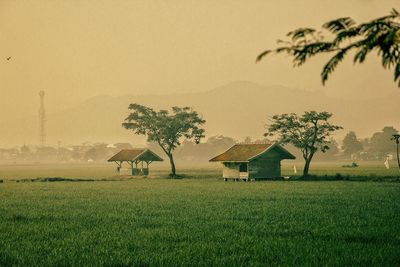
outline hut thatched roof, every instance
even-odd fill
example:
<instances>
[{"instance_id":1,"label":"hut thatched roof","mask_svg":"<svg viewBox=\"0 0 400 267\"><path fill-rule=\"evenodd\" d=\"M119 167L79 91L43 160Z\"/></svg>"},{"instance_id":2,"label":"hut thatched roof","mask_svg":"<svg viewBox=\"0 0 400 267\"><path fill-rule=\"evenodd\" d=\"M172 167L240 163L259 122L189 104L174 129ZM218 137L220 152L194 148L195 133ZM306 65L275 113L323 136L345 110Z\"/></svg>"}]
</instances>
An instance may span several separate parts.
<instances>
[{"instance_id":1,"label":"hut thatched roof","mask_svg":"<svg viewBox=\"0 0 400 267\"><path fill-rule=\"evenodd\" d=\"M163 161L163 159L149 149L124 149L119 152L109 159L108 161L121 161L119 162L126 161Z\"/></svg>"},{"instance_id":2,"label":"hut thatched roof","mask_svg":"<svg viewBox=\"0 0 400 267\"><path fill-rule=\"evenodd\" d=\"M280 154L282 159L296 159L293 155L277 143L270 143L268 144L237 144L233 146L223 153L211 159L210 158L210 162L247 162L258 156L268 152L274 149L278 150Z\"/></svg>"}]
</instances>

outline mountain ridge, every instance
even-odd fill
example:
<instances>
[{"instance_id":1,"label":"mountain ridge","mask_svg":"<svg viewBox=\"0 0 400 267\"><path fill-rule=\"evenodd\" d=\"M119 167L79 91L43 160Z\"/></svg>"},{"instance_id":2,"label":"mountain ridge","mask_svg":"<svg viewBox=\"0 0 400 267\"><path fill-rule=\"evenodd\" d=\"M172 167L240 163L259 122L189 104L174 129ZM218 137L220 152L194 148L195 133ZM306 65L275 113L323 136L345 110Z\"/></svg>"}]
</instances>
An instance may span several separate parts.
<instances>
[{"instance_id":1,"label":"mountain ridge","mask_svg":"<svg viewBox=\"0 0 400 267\"><path fill-rule=\"evenodd\" d=\"M380 131L384 126L389 125L399 128L397 97L384 97L373 100L362 100L342 99L330 97L322 92L315 92L295 89L277 85L268 86L246 81L236 81L207 91L194 93L181 93L158 95L125 95L116 97L109 95L99 95L88 99L75 106L53 113L49 113L47 117L47 139L49 144L55 144L59 141L65 144L78 144L86 141L115 143L119 142L144 143L146 139L142 136L135 136L130 132L122 128L121 124L129 113L128 106L131 102L150 106L156 109L168 109L173 106L190 106L203 115L206 121L205 127L207 136L220 134L240 139L249 136L253 138L261 138L268 118L275 114L296 112L301 113L307 110L327 111L333 113L332 122L341 125L345 128L339 136L351 130L355 130L358 136L371 136L373 132ZM29 143L33 144L37 143L38 129L36 117L33 116L9 122L3 122L0 126L0 145Z\"/></svg>"}]
</instances>

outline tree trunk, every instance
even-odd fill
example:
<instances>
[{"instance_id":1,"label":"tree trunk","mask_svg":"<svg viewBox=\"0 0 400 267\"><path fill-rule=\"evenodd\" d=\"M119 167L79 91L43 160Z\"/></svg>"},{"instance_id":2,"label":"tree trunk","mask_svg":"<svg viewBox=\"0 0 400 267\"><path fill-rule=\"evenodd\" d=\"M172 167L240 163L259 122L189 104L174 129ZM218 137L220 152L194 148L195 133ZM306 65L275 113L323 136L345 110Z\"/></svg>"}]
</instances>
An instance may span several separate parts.
<instances>
[{"instance_id":1,"label":"tree trunk","mask_svg":"<svg viewBox=\"0 0 400 267\"><path fill-rule=\"evenodd\" d=\"M308 158L305 159L305 163L303 171L303 177L307 177L309 172L309 169L311 162L312 159L314 154L312 154L314 153L310 154Z\"/></svg>"},{"instance_id":2,"label":"tree trunk","mask_svg":"<svg viewBox=\"0 0 400 267\"><path fill-rule=\"evenodd\" d=\"M173 156L172 154L168 154L169 160L170 160L171 170L170 176L173 177L177 176L176 175L176 170L174 161Z\"/></svg>"},{"instance_id":3,"label":"tree trunk","mask_svg":"<svg viewBox=\"0 0 400 267\"><path fill-rule=\"evenodd\" d=\"M308 176L309 168L311 161L308 159L306 159L303 171L303 177L307 177Z\"/></svg>"},{"instance_id":4,"label":"tree trunk","mask_svg":"<svg viewBox=\"0 0 400 267\"><path fill-rule=\"evenodd\" d=\"M399 169L400 171L400 165L399 150L399 142L398 139L396 143L397 147L397 160Z\"/></svg>"}]
</instances>

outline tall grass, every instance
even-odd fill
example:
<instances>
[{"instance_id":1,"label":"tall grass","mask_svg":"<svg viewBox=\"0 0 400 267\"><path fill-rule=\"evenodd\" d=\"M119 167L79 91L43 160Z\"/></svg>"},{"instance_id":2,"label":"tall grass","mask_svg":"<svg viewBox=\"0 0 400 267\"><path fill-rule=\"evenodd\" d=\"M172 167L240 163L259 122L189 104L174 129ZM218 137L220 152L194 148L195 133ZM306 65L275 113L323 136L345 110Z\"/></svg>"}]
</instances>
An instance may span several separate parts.
<instances>
[{"instance_id":1,"label":"tall grass","mask_svg":"<svg viewBox=\"0 0 400 267\"><path fill-rule=\"evenodd\" d=\"M0 185L0 265L75 266L89 265L94 266L108 265L123 266L229 266L246 265L257 266L280 265L331 265L341 266L358 265L395 266L400 262L400 231L398 225L400 218L400 183L368 183L335 181L331 182L292 182L278 181L259 183L228 183L215 179L200 179L138 179L126 181L105 181L70 183L66 182L48 183L24 183L6 182Z\"/></svg>"}]
</instances>

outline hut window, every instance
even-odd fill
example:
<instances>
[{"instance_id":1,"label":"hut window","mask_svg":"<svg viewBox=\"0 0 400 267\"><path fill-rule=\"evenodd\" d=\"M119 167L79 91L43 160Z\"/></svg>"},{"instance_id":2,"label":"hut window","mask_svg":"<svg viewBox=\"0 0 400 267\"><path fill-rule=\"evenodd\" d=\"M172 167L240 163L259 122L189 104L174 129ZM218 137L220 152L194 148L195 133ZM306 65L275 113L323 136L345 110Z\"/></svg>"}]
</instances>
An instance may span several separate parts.
<instances>
[{"instance_id":1,"label":"hut window","mask_svg":"<svg viewBox=\"0 0 400 267\"><path fill-rule=\"evenodd\" d=\"M239 167L239 172L247 172L247 163L241 163Z\"/></svg>"}]
</instances>

